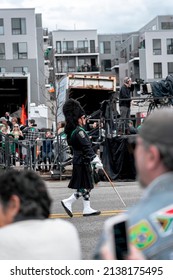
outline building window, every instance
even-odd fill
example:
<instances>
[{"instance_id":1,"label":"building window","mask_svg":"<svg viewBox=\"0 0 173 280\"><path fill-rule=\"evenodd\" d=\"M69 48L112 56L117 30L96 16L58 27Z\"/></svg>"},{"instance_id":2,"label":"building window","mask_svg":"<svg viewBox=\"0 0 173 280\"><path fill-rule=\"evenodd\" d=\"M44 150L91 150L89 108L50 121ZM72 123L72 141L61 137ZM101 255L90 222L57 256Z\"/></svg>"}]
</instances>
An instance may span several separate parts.
<instances>
[{"instance_id":1,"label":"building window","mask_svg":"<svg viewBox=\"0 0 173 280\"><path fill-rule=\"evenodd\" d=\"M132 52L132 47L130 43L129 48L129 60L134 58L134 56Z\"/></svg>"},{"instance_id":2,"label":"building window","mask_svg":"<svg viewBox=\"0 0 173 280\"><path fill-rule=\"evenodd\" d=\"M165 30L169 29L173 29L173 22L161 22L161 29Z\"/></svg>"},{"instance_id":3,"label":"building window","mask_svg":"<svg viewBox=\"0 0 173 280\"><path fill-rule=\"evenodd\" d=\"M28 73L28 67L14 67L13 70L14 72L21 73Z\"/></svg>"},{"instance_id":4,"label":"building window","mask_svg":"<svg viewBox=\"0 0 173 280\"><path fill-rule=\"evenodd\" d=\"M121 41L115 41L115 51L119 51L119 46L121 45Z\"/></svg>"},{"instance_id":5,"label":"building window","mask_svg":"<svg viewBox=\"0 0 173 280\"><path fill-rule=\"evenodd\" d=\"M161 39L153 39L153 55L161 55Z\"/></svg>"},{"instance_id":6,"label":"building window","mask_svg":"<svg viewBox=\"0 0 173 280\"><path fill-rule=\"evenodd\" d=\"M83 58L79 57L78 61L78 65L79 67L85 64L86 62L86 58Z\"/></svg>"},{"instance_id":7,"label":"building window","mask_svg":"<svg viewBox=\"0 0 173 280\"><path fill-rule=\"evenodd\" d=\"M48 28L44 28L43 31L43 36L48 37L49 33L48 32Z\"/></svg>"},{"instance_id":8,"label":"building window","mask_svg":"<svg viewBox=\"0 0 173 280\"><path fill-rule=\"evenodd\" d=\"M145 49L145 40L142 40L140 43L139 49L140 48L141 49Z\"/></svg>"},{"instance_id":9,"label":"building window","mask_svg":"<svg viewBox=\"0 0 173 280\"><path fill-rule=\"evenodd\" d=\"M71 57L69 57L68 62L68 71L71 72L75 71L75 59Z\"/></svg>"},{"instance_id":10,"label":"building window","mask_svg":"<svg viewBox=\"0 0 173 280\"><path fill-rule=\"evenodd\" d=\"M95 40L90 40L90 53L95 53L96 52L95 45Z\"/></svg>"},{"instance_id":11,"label":"building window","mask_svg":"<svg viewBox=\"0 0 173 280\"><path fill-rule=\"evenodd\" d=\"M127 53L126 49L122 49L124 50L121 50L120 54L120 58L128 59L127 58Z\"/></svg>"},{"instance_id":12,"label":"building window","mask_svg":"<svg viewBox=\"0 0 173 280\"><path fill-rule=\"evenodd\" d=\"M73 53L74 49L74 42L72 41L64 41L63 44L63 53Z\"/></svg>"},{"instance_id":13,"label":"building window","mask_svg":"<svg viewBox=\"0 0 173 280\"><path fill-rule=\"evenodd\" d=\"M129 47L129 51L131 54L132 50L132 47L130 43Z\"/></svg>"},{"instance_id":14,"label":"building window","mask_svg":"<svg viewBox=\"0 0 173 280\"><path fill-rule=\"evenodd\" d=\"M0 67L0 73L5 73L6 72L5 69L6 68Z\"/></svg>"},{"instance_id":15,"label":"building window","mask_svg":"<svg viewBox=\"0 0 173 280\"><path fill-rule=\"evenodd\" d=\"M27 59L27 43L13 43L13 59Z\"/></svg>"},{"instance_id":16,"label":"building window","mask_svg":"<svg viewBox=\"0 0 173 280\"><path fill-rule=\"evenodd\" d=\"M63 65L62 73L63 72L74 72L75 70L75 59L71 57L67 58L69 59L64 59L62 63Z\"/></svg>"},{"instance_id":17,"label":"building window","mask_svg":"<svg viewBox=\"0 0 173 280\"><path fill-rule=\"evenodd\" d=\"M0 60L4 60L5 58L5 43L0 43Z\"/></svg>"},{"instance_id":18,"label":"building window","mask_svg":"<svg viewBox=\"0 0 173 280\"><path fill-rule=\"evenodd\" d=\"M173 39L169 38L171 39L167 39L167 54L173 54Z\"/></svg>"},{"instance_id":19,"label":"building window","mask_svg":"<svg viewBox=\"0 0 173 280\"><path fill-rule=\"evenodd\" d=\"M102 60L101 63L103 71L108 72L106 71L111 71L111 60Z\"/></svg>"},{"instance_id":20,"label":"building window","mask_svg":"<svg viewBox=\"0 0 173 280\"><path fill-rule=\"evenodd\" d=\"M62 64L62 60L58 59L57 58L56 66L57 72L61 72L59 73L63 72L62 67L63 69Z\"/></svg>"},{"instance_id":21,"label":"building window","mask_svg":"<svg viewBox=\"0 0 173 280\"><path fill-rule=\"evenodd\" d=\"M58 54L62 53L61 46L61 42L60 41L56 41L56 51Z\"/></svg>"},{"instance_id":22,"label":"building window","mask_svg":"<svg viewBox=\"0 0 173 280\"><path fill-rule=\"evenodd\" d=\"M154 77L155 79L159 79L162 78L162 63L154 63Z\"/></svg>"},{"instance_id":23,"label":"building window","mask_svg":"<svg viewBox=\"0 0 173 280\"><path fill-rule=\"evenodd\" d=\"M0 35L4 35L4 25L3 20L4 19L0 18Z\"/></svg>"},{"instance_id":24,"label":"building window","mask_svg":"<svg viewBox=\"0 0 173 280\"><path fill-rule=\"evenodd\" d=\"M11 19L12 29L12 35L17 35L26 34L26 19L24 18L13 18Z\"/></svg>"},{"instance_id":25,"label":"building window","mask_svg":"<svg viewBox=\"0 0 173 280\"><path fill-rule=\"evenodd\" d=\"M110 54L111 52L111 46L110 41L103 41L105 42L100 42L100 53L103 54Z\"/></svg>"},{"instance_id":26,"label":"building window","mask_svg":"<svg viewBox=\"0 0 173 280\"><path fill-rule=\"evenodd\" d=\"M173 62L168 62L168 75L173 75Z\"/></svg>"},{"instance_id":27,"label":"building window","mask_svg":"<svg viewBox=\"0 0 173 280\"><path fill-rule=\"evenodd\" d=\"M78 53L88 53L88 41L86 40L82 40L84 41L77 41L77 47Z\"/></svg>"}]
</instances>

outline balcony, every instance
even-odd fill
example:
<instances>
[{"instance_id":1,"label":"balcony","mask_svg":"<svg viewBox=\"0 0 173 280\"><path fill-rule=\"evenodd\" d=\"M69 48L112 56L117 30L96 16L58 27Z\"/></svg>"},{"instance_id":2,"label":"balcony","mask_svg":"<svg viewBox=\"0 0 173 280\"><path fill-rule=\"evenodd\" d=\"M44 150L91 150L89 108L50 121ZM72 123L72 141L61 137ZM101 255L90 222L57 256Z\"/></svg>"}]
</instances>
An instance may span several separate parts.
<instances>
[{"instance_id":1,"label":"balcony","mask_svg":"<svg viewBox=\"0 0 173 280\"><path fill-rule=\"evenodd\" d=\"M77 68L77 72L98 72L99 71L99 67L97 66L91 66L87 64L87 65L78 66Z\"/></svg>"},{"instance_id":2,"label":"balcony","mask_svg":"<svg viewBox=\"0 0 173 280\"><path fill-rule=\"evenodd\" d=\"M85 47L87 48L78 48L66 50L59 50L57 51L56 49L55 54L55 56L70 56L68 55L72 56L87 55L95 54L99 55L99 53L98 48L91 48Z\"/></svg>"},{"instance_id":3,"label":"balcony","mask_svg":"<svg viewBox=\"0 0 173 280\"><path fill-rule=\"evenodd\" d=\"M98 73L99 75L100 71L100 67L98 66L93 66L85 65L81 65L83 66L73 67L62 67L58 69L56 69L56 75L60 75L65 73L81 73L79 74L86 73L84 74L89 73Z\"/></svg>"}]
</instances>

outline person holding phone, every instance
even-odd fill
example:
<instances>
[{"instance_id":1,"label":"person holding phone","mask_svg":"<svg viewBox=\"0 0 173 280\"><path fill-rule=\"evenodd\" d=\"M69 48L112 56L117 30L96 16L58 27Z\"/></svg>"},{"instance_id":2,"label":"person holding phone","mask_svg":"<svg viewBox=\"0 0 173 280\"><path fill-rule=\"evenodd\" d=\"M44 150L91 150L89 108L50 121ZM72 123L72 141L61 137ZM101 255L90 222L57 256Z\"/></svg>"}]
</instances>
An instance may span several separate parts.
<instances>
[{"instance_id":1,"label":"person holding phone","mask_svg":"<svg viewBox=\"0 0 173 280\"><path fill-rule=\"evenodd\" d=\"M173 132L172 128L173 118L173 112L172 108L167 108L165 109L158 109L146 118L137 136L135 145L136 145L134 153L135 157L135 161L138 178L140 184L144 190L143 196L137 204L130 209L127 213L126 226L128 239L128 243L133 244L128 247L129 249L132 245L135 249L135 253L128 249L126 256L124 253L124 259L138 259L138 253L142 254L140 259L165 260L173 259L173 186ZM104 258L104 254L102 254L105 249L105 244L110 244L110 236L104 231L102 238L95 254L95 258ZM110 246L106 246L107 250L113 258L117 257L111 253ZM111 227L118 223L115 217L111 224ZM116 244L116 236L113 237ZM100 252L100 257L97 253Z\"/></svg>"}]
</instances>

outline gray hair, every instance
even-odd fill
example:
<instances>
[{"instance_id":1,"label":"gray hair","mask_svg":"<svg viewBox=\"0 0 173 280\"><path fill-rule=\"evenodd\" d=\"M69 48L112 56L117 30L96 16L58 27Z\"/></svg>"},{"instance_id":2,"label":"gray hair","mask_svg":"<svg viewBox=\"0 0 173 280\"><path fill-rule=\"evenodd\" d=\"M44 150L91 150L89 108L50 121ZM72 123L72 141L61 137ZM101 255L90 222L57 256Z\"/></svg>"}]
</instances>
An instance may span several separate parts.
<instances>
[{"instance_id":1,"label":"gray hair","mask_svg":"<svg viewBox=\"0 0 173 280\"><path fill-rule=\"evenodd\" d=\"M154 145L158 150L160 154L160 158L164 165L166 169L170 170L168 171L173 171L173 146L166 145L158 143L150 143L147 141L143 139L142 139L144 147L147 149L150 147L148 146Z\"/></svg>"}]
</instances>

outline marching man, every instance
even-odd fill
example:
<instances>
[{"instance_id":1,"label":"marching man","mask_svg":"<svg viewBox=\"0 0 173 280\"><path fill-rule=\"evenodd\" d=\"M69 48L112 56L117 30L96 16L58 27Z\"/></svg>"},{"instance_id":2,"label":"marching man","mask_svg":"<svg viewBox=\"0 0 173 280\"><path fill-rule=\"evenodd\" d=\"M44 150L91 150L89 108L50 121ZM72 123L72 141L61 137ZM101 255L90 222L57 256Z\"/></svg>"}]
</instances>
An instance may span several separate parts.
<instances>
[{"instance_id":1,"label":"marching man","mask_svg":"<svg viewBox=\"0 0 173 280\"><path fill-rule=\"evenodd\" d=\"M65 132L67 136L67 140L68 144L72 147L73 151L73 167L72 176L68 186L70 188L75 189L75 192L68 198L61 201L62 205L69 216L71 217L73 216L72 209L72 204L76 201L81 197L83 198L83 216L100 215L100 211L92 209L90 205L90 191L94 188L94 184L92 176L92 165L94 165L96 169L102 169L103 165L99 157L94 152L88 135L83 127L86 123L86 116L84 111L79 102L73 99L68 99L70 100L66 101L63 107L63 111L65 118L66 123L65 128Z\"/></svg>"}]
</instances>

